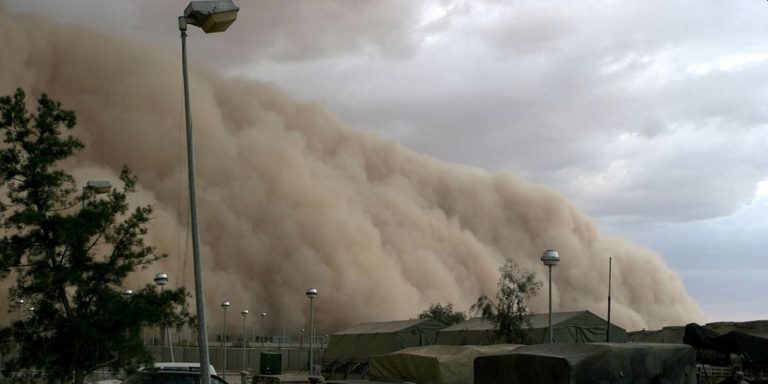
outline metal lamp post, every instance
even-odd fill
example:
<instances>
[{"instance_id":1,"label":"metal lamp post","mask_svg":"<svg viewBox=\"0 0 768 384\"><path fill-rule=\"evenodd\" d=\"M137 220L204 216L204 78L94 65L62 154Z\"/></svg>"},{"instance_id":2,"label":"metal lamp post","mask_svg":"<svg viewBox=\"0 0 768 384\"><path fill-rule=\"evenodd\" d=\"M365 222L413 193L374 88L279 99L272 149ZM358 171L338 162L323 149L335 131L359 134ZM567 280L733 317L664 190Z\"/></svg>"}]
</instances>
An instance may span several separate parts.
<instances>
[{"instance_id":1,"label":"metal lamp post","mask_svg":"<svg viewBox=\"0 0 768 384\"><path fill-rule=\"evenodd\" d=\"M223 351L223 371L226 375L227 367L227 353L226 332L227 310L230 306L230 301L225 301L220 304L224 311L224 318L222 327L221 340L221 344Z\"/></svg>"},{"instance_id":2,"label":"metal lamp post","mask_svg":"<svg viewBox=\"0 0 768 384\"><path fill-rule=\"evenodd\" d=\"M25 302L24 299L18 299L17 298L16 303L17 320L20 320L21 314L21 309L22 309Z\"/></svg>"},{"instance_id":3,"label":"metal lamp post","mask_svg":"<svg viewBox=\"0 0 768 384\"><path fill-rule=\"evenodd\" d=\"M310 324L309 341L309 373L310 375L314 374L314 362L313 358L314 348L314 335L313 310L313 299L317 297L318 293L317 289L313 288L309 288L306 292L306 294L310 301L309 320Z\"/></svg>"},{"instance_id":4,"label":"metal lamp post","mask_svg":"<svg viewBox=\"0 0 768 384\"><path fill-rule=\"evenodd\" d=\"M84 189L86 191L90 191L96 194L104 194L110 192L112 188L111 182L107 180L88 180Z\"/></svg>"},{"instance_id":5,"label":"metal lamp post","mask_svg":"<svg viewBox=\"0 0 768 384\"><path fill-rule=\"evenodd\" d=\"M124 289L121 294L123 298L127 301L127 305L129 306L132 304L131 300L133 293L134 293L132 289ZM145 332L142 336L142 342L146 341L144 337L146 335Z\"/></svg>"},{"instance_id":6,"label":"metal lamp post","mask_svg":"<svg viewBox=\"0 0 768 384\"><path fill-rule=\"evenodd\" d=\"M560 260L559 253L555 250L546 250L541 258L542 263L547 266L549 270L549 317L548 321L549 337L549 343L554 343L553 331L552 324L552 267L556 265Z\"/></svg>"},{"instance_id":7,"label":"metal lamp post","mask_svg":"<svg viewBox=\"0 0 768 384\"><path fill-rule=\"evenodd\" d=\"M110 192L112 188L110 181L104 180L90 180L86 182L86 185L82 187L82 196L81 207L85 207L85 201L88 194L105 194Z\"/></svg>"},{"instance_id":8,"label":"metal lamp post","mask_svg":"<svg viewBox=\"0 0 768 384\"><path fill-rule=\"evenodd\" d=\"M155 284L161 287L161 292L162 292L164 285L168 284L169 278L167 273L160 272L162 273L157 273L153 280L154 280Z\"/></svg>"},{"instance_id":9,"label":"metal lamp post","mask_svg":"<svg viewBox=\"0 0 768 384\"><path fill-rule=\"evenodd\" d=\"M611 316L611 294L612 262L612 257L609 257L609 268L608 291L607 314L606 337L606 342L610 342L610 338Z\"/></svg>"},{"instance_id":10,"label":"metal lamp post","mask_svg":"<svg viewBox=\"0 0 768 384\"><path fill-rule=\"evenodd\" d=\"M200 259L199 231L197 219L195 184L191 109L190 108L189 88L186 47L186 37L187 23L202 28L205 33L219 32L224 31L235 21L239 9L231 0L218 0L216 1L191 1L185 9L183 15L178 17L178 24L181 38L184 103L185 108L189 193L192 240L196 306L198 323L198 342L202 384L210 384L210 374L207 329L202 281L202 269Z\"/></svg>"},{"instance_id":11,"label":"metal lamp post","mask_svg":"<svg viewBox=\"0 0 768 384\"><path fill-rule=\"evenodd\" d=\"M261 347L262 351L264 349L265 329L265 325L267 314L268 313L261 313L262 322L261 327Z\"/></svg>"},{"instance_id":12,"label":"metal lamp post","mask_svg":"<svg viewBox=\"0 0 768 384\"><path fill-rule=\"evenodd\" d=\"M241 370L245 370L246 368L246 344L247 340L246 335L246 320L247 316L249 313L248 309L241 310L241 314L243 318L242 329L242 363Z\"/></svg>"},{"instance_id":13,"label":"metal lamp post","mask_svg":"<svg viewBox=\"0 0 768 384\"><path fill-rule=\"evenodd\" d=\"M171 362L175 362L174 353L173 351L172 340L170 336L170 328L163 324L163 329L162 333L167 340L170 353ZM164 287L168 282L169 279L166 273L161 272L156 274L154 281L156 285L160 286L161 294L164 290ZM164 349L164 345L160 347Z\"/></svg>"}]
</instances>

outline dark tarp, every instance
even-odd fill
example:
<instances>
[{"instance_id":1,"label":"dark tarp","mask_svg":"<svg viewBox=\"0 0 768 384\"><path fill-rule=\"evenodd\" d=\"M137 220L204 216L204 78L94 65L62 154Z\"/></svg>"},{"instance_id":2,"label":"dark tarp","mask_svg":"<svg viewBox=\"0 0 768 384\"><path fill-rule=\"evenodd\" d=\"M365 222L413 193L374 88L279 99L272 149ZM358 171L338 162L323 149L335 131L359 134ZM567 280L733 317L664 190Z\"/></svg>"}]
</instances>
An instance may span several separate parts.
<instances>
[{"instance_id":1,"label":"dark tarp","mask_svg":"<svg viewBox=\"0 0 768 384\"><path fill-rule=\"evenodd\" d=\"M464 384L473 382L474 374L474 361L476 357L508 353L521 346L513 344L498 344L481 346L474 345L468 346L459 346L437 345L407 348L393 353L371 357L369 364L368 376L373 380L395 382L410 382L418 384Z\"/></svg>"},{"instance_id":2,"label":"dark tarp","mask_svg":"<svg viewBox=\"0 0 768 384\"><path fill-rule=\"evenodd\" d=\"M593 342L605 342L607 321L589 311L578 311L576 312L559 312L551 314L554 332L554 338L556 342L582 343ZM497 344L505 342L496 331L495 325L491 322L480 318L473 318L464 322L439 330L435 344L448 345L482 345ZM537 314L530 317L530 326L524 330L529 343L542 343L548 341L549 337L548 330L549 314ZM626 330L611 323L611 342L628 342Z\"/></svg>"},{"instance_id":3,"label":"dark tarp","mask_svg":"<svg viewBox=\"0 0 768 384\"><path fill-rule=\"evenodd\" d=\"M515 350L508 354L482 357L475 359L475 384L513 383L540 384L600 384L604 383L661 384L695 384L696 378L694 351L690 346L679 344L593 343L587 344L555 343L524 346Z\"/></svg>"},{"instance_id":4,"label":"dark tarp","mask_svg":"<svg viewBox=\"0 0 768 384\"><path fill-rule=\"evenodd\" d=\"M768 364L768 338L755 336L736 331L732 331L724 334L720 334L707 328L694 323L689 323L685 328L683 342L698 350L709 350L727 354L740 354L747 358L750 364L764 365Z\"/></svg>"}]
</instances>

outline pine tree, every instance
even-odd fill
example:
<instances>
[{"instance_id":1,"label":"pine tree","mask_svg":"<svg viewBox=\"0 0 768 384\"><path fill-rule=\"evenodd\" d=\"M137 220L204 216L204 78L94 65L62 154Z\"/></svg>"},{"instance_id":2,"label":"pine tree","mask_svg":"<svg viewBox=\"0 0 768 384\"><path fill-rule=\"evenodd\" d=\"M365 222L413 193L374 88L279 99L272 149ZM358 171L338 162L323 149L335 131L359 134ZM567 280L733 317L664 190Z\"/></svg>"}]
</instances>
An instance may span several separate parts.
<instances>
[{"instance_id":1,"label":"pine tree","mask_svg":"<svg viewBox=\"0 0 768 384\"><path fill-rule=\"evenodd\" d=\"M18 89L13 96L0 97L0 128L4 141L0 148L0 277L14 281L9 292L9 303L21 299L35 310L22 313L13 308L8 313L16 317L8 327L0 329L0 342L11 355L5 366L5 374L16 375L31 371L51 382L68 382L83 383L87 374L105 367L115 372L132 370L140 364L150 362L152 355L144 348L141 336L142 328L160 324L179 324L191 320L186 306L187 292L183 289L167 289L160 293L149 284L130 295L125 295L124 279L133 271L147 266L164 256L143 241L152 212L152 206L141 206L131 209L126 198L134 191L137 178L126 166L120 174L122 189L114 189L104 196L96 196L89 188L78 188L73 177L61 168L61 163L83 148L83 144L70 134L76 123L75 112L67 110L44 94L39 98L35 114L27 111L24 92Z\"/></svg>"}]
</instances>

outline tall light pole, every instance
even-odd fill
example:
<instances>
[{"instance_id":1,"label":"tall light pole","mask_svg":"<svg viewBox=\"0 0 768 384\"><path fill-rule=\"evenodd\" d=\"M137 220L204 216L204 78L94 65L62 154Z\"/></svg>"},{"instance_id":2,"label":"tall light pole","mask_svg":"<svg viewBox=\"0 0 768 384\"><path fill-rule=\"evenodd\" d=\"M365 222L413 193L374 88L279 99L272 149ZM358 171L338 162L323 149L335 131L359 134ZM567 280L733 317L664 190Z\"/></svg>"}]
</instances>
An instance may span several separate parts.
<instances>
[{"instance_id":1,"label":"tall light pole","mask_svg":"<svg viewBox=\"0 0 768 384\"><path fill-rule=\"evenodd\" d=\"M173 350L172 341L170 335L170 329L164 323L162 333L167 340L170 353L171 362L175 362L174 354ZM160 272L162 273L157 273L154 279L155 284L160 286L161 291L161 295L164 291L164 287L168 282L169 278L166 273ZM164 344L160 349L164 348Z\"/></svg>"},{"instance_id":2,"label":"tall light pole","mask_svg":"<svg viewBox=\"0 0 768 384\"><path fill-rule=\"evenodd\" d=\"M19 298L19 299L16 300L16 308L17 316L16 314L17 320L20 320L21 316L21 311L23 307L25 302L24 299Z\"/></svg>"},{"instance_id":3,"label":"tall light pole","mask_svg":"<svg viewBox=\"0 0 768 384\"><path fill-rule=\"evenodd\" d=\"M607 315L606 338L606 342L610 342L610 337L611 315L611 290L612 268L612 257L609 257L609 264L608 297Z\"/></svg>"},{"instance_id":4,"label":"tall light pole","mask_svg":"<svg viewBox=\"0 0 768 384\"><path fill-rule=\"evenodd\" d=\"M314 374L313 366L314 364L313 356L314 350L314 334L313 309L313 299L317 297L318 293L317 289L313 288L309 288L306 292L306 294L310 301L309 320L310 325L309 340L309 374L312 375Z\"/></svg>"},{"instance_id":5,"label":"tall light pole","mask_svg":"<svg viewBox=\"0 0 768 384\"><path fill-rule=\"evenodd\" d=\"M265 323L267 315L267 313L261 313L262 320L261 329L261 347L262 351L264 349L265 329Z\"/></svg>"},{"instance_id":6,"label":"tall light pole","mask_svg":"<svg viewBox=\"0 0 768 384\"><path fill-rule=\"evenodd\" d=\"M543 254L541 258L542 263L547 266L549 270L549 318L548 322L549 336L549 343L554 343L553 331L552 324L552 267L556 265L560 260L559 253L555 250L546 250Z\"/></svg>"},{"instance_id":7,"label":"tall light pole","mask_svg":"<svg viewBox=\"0 0 768 384\"><path fill-rule=\"evenodd\" d=\"M210 384L210 374L207 329L202 281L202 274L200 258L199 230L197 219L194 168L192 122L190 105L186 47L186 37L187 23L202 28L205 33L225 31L235 20L239 9L231 0L218 0L216 1L191 1L185 9L183 15L178 17L178 23L181 39L184 104L185 108L188 169L189 193L191 224L196 305L198 324L198 342L202 384Z\"/></svg>"},{"instance_id":8,"label":"tall light pole","mask_svg":"<svg viewBox=\"0 0 768 384\"><path fill-rule=\"evenodd\" d=\"M124 289L121 294L127 303L128 306L130 307L132 303L131 300L132 297L134 293L132 289ZM143 342L146 340L142 339Z\"/></svg>"},{"instance_id":9,"label":"tall light pole","mask_svg":"<svg viewBox=\"0 0 768 384\"><path fill-rule=\"evenodd\" d=\"M246 345L247 341L246 334L246 319L249 313L248 309L241 310L241 314L243 318L242 329L242 363L241 370L245 370L246 368Z\"/></svg>"},{"instance_id":10,"label":"tall light pole","mask_svg":"<svg viewBox=\"0 0 768 384\"><path fill-rule=\"evenodd\" d=\"M223 351L223 368L224 376L226 375L227 365L227 353L226 332L227 310L230 306L230 301L225 301L220 304L224 311L224 318L222 327L221 344Z\"/></svg>"}]
</instances>

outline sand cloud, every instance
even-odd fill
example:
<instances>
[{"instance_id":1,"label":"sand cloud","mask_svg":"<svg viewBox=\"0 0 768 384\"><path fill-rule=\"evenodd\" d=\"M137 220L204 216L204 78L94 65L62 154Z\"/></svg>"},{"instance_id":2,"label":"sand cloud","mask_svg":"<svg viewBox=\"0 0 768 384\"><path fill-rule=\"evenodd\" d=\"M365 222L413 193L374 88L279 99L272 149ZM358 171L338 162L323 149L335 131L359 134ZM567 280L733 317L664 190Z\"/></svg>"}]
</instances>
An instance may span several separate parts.
<instances>
[{"instance_id":1,"label":"sand cloud","mask_svg":"<svg viewBox=\"0 0 768 384\"><path fill-rule=\"evenodd\" d=\"M451 302L458 308L466 308L483 292L494 292L500 264L509 259L545 278L545 270L538 258L545 249L559 249L562 259L554 275L554 306L556 310L590 310L604 316L607 291L608 257L614 257L613 320L630 329L685 323L702 317L696 303L688 296L677 274L669 269L658 254L621 239L601 235L595 223L553 190L509 173L488 173L479 169L444 163L339 122L320 107L295 101L275 87L243 78L226 78L214 71L191 66L191 85L196 147L198 198L207 301L213 323L220 321L218 303L226 299L236 307L271 313L271 330L304 328L307 310L306 287L316 287L321 292L316 304L319 332L331 332L360 321L410 318L434 302ZM171 256L154 270L141 271L130 284L145 284L157 270L177 276L172 283L192 286L187 220L186 179L179 55L75 27L63 26L0 13L0 93L7 94L21 86L33 97L44 91L78 113L78 136L88 145L71 169L84 181L94 172L105 178L127 164L140 176L141 190L135 200L154 204L157 210L150 241ZM546 311L545 293L531 303L535 312Z\"/></svg>"}]
</instances>

